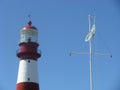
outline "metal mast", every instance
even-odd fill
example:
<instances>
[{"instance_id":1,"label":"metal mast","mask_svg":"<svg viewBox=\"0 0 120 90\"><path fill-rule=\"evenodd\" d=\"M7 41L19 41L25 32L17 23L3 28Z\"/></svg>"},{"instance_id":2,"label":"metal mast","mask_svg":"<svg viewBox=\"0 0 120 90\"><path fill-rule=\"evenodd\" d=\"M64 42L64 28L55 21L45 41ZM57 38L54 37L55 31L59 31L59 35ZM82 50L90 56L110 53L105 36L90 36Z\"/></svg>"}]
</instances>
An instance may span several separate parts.
<instances>
[{"instance_id":1,"label":"metal mast","mask_svg":"<svg viewBox=\"0 0 120 90\"><path fill-rule=\"evenodd\" d=\"M90 77L90 90L93 90L93 85L92 72L92 56L95 55L104 56L108 56L112 57L112 54L106 53L108 54L97 53L93 53L92 50L93 43L95 32L96 21L96 17L94 15L94 23L92 27L91 26L91 17L89 14L88 18L89 26L89 32L86 37L85 40L86 42L89 41L89 53L87 52L78 52L74 51L70 52L70 55L74 54L78 54L82 55L80 54L85 55L89 55L90 58L89 63Z\"/></svg>"},{"instance_id":2,"label":"metal mast","mask_svg":"<svg viewBox=\"0 0 120 90\"><path fill-rule=\"evenodd\" d=\"M89 46L90 50L90 63L89 61L90 67L90 90L92 90L92 84L93 86L92 81L92 44L93 36L92 39L91 38L89 45L90 43L90 48ZM91 27L90 23L91 25L90 20L90 15L88 16L89 24L89 33L90 31Z\"/></svg>"}]
</instances>

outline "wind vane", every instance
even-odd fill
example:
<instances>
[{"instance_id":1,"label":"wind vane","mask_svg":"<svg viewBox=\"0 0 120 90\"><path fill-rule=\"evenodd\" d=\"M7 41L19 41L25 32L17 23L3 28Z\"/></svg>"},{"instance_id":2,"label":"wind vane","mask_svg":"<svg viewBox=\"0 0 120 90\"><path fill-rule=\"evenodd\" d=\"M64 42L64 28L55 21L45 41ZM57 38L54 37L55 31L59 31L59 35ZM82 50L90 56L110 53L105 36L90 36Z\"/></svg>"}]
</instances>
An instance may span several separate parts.
<instances>
[{"instance_id":1,"label":"wind vane","mask_svg":"<svg viewBox=\"0 0 120 90\"><path fill-rule=\"evenodd\" d=\"M89 32L85 38L85 42L88 42L89 40L89 52L76 52L74 51L70 52L70 55L75 54L85 55L89 55L90 57L89 67L90 65L89 69L90 67L90 90L93 90L93 86L92 73L92 56L95 55L104 56L108 56L112 57L112 54L106 53L105 54L101 53L95 53L97 52L93 53L92 51L92 47L95 33L96 29L95 25L96 27L96 18L94 15L94 24L93 24L91 29L91 25L91 21L90 23L91 19L91 17L89 14L88 18L89 26Z\"/></svg>"},{"instance_id":2,"label":"wind vane","mask_svg":"<svg viewBox=\"0 0 120 90\"><path fill-rule=\"evenodd\" d=\"M31 22L31 15L29 13L28 17Z\"/></svg>"}]
</instances>

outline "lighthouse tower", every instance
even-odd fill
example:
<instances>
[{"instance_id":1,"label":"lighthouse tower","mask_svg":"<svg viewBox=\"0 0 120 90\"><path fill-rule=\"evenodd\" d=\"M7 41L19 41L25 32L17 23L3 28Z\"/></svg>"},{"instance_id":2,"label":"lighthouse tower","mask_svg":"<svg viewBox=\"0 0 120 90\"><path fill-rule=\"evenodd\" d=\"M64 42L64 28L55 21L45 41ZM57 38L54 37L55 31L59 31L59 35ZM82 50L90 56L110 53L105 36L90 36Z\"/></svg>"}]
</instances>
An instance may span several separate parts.
<instances>
[{"instance_id":1,"label":"lighthouse tower","mask_svg":"<svg viewBox=\"0 0 120 90\"><path fill-rule=\"evenodd\" d=\"M19 46L20 48L18 52L17 53L17 57L20 58L19 67L18 73L17 84L16 90L39 90L38 74L37 63L38 65L37 60L40 56L41 58L41 54L42 53L38 52L38 45L39 47L38 40L38 31L36 27L32 26L32 22L30 21L29 21L27 26L26 26L21 30L20 37L20 41Z\"/></svg>"}]
</instances>

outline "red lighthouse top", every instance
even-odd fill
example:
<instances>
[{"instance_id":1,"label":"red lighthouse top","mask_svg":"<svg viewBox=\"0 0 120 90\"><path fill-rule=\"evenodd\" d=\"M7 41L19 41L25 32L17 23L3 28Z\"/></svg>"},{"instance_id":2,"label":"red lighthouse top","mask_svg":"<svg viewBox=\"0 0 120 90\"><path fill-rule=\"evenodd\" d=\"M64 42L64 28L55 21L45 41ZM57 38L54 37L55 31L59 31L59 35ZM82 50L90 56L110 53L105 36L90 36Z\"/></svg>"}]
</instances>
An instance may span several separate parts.
<instances>
[{"instance_id":1,"label":"red lighthouse top","mask_svg":"<svg viewBox=\"0 0 120 90\"><path fill-rule=\"evenodd\" d=\"M24 29L36 29L37 31L37 28L33 26L32 27L32 22L30 21L28 21L28 25L23 28Z\"/></svg>"}]
</instances>

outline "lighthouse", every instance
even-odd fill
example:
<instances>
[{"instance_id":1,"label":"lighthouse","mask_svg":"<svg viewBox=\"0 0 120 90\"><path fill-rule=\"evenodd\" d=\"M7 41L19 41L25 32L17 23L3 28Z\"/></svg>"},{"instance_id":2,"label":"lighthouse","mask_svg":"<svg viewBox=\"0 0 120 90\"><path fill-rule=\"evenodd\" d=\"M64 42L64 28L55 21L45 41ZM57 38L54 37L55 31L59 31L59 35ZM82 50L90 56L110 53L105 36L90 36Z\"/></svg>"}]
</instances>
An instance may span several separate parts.
<instances>
[{"instance_id":1,"label":"lighthouse","mask_svg":"<svg viewBox=\"0 0 120 90\"><path fill-rule=\"evenodd\" d=\"M17 57L20 59L19 63L19 67L18 74L17 83L16 90L39 90L38 72L38 58L42 57L41 56L41 54L39 50L38 49L39 44L38 43L38 30L37 28L33 26L31 21L29 21L27 25L21 30L20 35L20 41L19 46L20 48L17 53Z\"/></svg>"}]
</instances>

